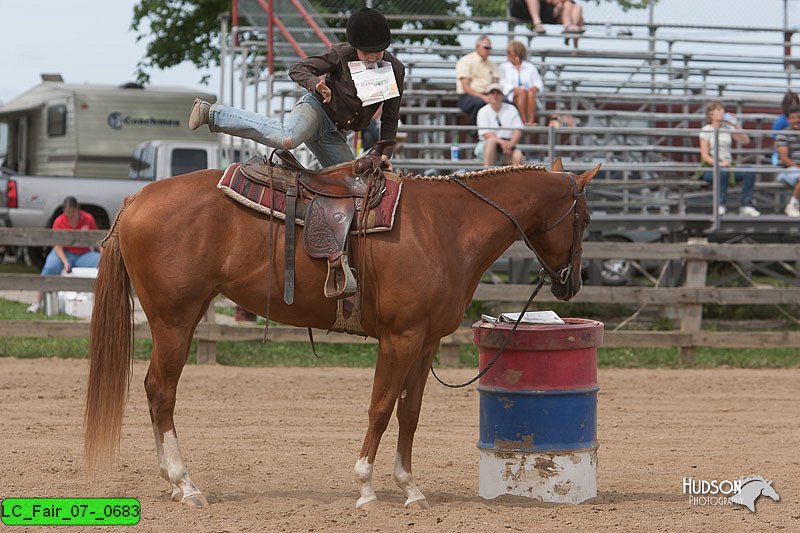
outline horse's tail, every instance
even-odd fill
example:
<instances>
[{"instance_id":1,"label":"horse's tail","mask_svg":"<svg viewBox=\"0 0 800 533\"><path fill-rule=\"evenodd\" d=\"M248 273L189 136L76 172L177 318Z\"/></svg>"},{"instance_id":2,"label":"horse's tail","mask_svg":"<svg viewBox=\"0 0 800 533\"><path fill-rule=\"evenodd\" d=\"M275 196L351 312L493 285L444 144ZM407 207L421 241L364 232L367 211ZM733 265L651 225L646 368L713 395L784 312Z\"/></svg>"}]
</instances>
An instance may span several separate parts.
<instances>
[{"instance_id":1,"label":"horse's tail","mask_svg":"<svg viewBox=\"0 0 800 533\"><path fill-rule=\"evenodd\" d=\"M109 465L119 445L123 415L127 399L132 367L133 306L129 279L120 247L117 225L121 212L104 242L95 289L95 298L92 316L89 349L89 366L84 425L84 448L86 465L89 471Z\"/></svg>"}]
</instances>

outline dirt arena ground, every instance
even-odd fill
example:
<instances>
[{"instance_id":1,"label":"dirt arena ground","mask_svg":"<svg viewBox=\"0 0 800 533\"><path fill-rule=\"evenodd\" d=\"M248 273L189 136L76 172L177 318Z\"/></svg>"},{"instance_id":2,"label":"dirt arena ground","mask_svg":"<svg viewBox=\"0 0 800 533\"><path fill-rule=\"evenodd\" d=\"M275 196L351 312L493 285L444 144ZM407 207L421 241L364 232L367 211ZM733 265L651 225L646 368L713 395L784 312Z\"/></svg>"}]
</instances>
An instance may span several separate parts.
<instances>
[{"instance_id":1,"label":"dirt arena ground","mask_svg":"<svg viewBox=\"0 0 800 533\"><path fill-rule=\"evenodd\" d=\"M158 477L155 452L142 384L146 363L137 362L123 432L121 456L116 471L92 482L83 475L81 423L86 361L0 358L0 405L3 409L0 436L0 497L137 497L144 515L138 526L122 531L444 531L800 531L800 499L798 441L800 422L800 370L604 370L600 371L598 497L579 505L552 505L509 496L489 502L478 497L478 394L475 387L454 391L429 383L415 445L414 474L432 506L429 511L407 511L391 477L397 427L394 418L376 460L375 483L382 506L368 513L354 509L357 492L351 473L364 431L372 371L365 369L230 368L218 366L186 367L179 390L176 420L181 447L193 478L212 502L209 510L189 510L169 500L168 484ZM738 506L691 506L681 488L682 478L731 479L752 473L770 478L782 501L759 498L756 514ZM470 370L447 370L444 375L453 380L470 377Z\"/></svg>"}]
</instances>

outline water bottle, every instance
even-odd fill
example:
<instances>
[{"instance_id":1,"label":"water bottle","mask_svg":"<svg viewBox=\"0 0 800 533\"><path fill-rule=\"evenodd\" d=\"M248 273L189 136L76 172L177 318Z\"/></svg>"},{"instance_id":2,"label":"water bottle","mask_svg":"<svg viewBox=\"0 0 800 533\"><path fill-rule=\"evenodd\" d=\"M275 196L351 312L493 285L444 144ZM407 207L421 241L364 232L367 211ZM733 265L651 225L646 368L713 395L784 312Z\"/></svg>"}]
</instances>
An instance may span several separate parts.
<instances>
[{"instance_id":1,"label":"water bottle","mask_svg":"<svg viewBox=\"0 0 800 533\"><path fill-rule=\"evenodd\" d=\"M450 150L451 160L459 160L460 158L460 146L458 145L454 145L450 147Z\"/></svg>"}]
</instances>

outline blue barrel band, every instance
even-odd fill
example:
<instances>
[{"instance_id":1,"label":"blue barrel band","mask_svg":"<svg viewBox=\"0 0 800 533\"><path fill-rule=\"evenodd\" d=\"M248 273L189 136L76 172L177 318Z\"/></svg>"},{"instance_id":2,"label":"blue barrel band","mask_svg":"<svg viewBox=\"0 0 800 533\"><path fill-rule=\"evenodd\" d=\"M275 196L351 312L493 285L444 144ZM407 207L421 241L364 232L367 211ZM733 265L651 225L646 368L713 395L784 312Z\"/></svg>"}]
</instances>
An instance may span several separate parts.
<instances>
[{"instance_id":1,"label":"blue barrel band","mask_svg":"<svg viewBox=\"0 0 800 533\"><path fill-rule=\"evenodd\" d=\"M486 449L532 451L546 451L576 449L596 446L597 398L593 391L576 394L563 392L543 394L532 394L526 391L518 394L505 391L496 394L479 389L480 422L479 447Z\"/></svg>"}]
</instances>

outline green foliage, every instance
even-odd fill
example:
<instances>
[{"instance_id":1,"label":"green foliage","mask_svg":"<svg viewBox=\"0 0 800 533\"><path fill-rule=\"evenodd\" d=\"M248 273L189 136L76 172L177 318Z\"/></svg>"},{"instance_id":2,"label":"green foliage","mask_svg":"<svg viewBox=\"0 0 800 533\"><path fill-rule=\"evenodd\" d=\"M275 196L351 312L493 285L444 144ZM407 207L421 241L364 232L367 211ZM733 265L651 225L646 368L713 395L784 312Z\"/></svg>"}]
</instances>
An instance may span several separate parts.
<instances>
[{"instance_id":1,"label":"green foliage","mask_svg":"<svg viewBox=\"0 0 800 533\"><path fill-rule=\"evenodd\" d=\"M137 41L147 40L146 55L137 65L137 81L144 83L149 82L149 73L153 68L164 69L175 66L187 60L200 69L219 64L219 48L216 44L220 27L219 16L230 9L230 0L141 0L134 6L131 30L138 32ZM207 75L202 82L207 81Z\"/></svg>"}]
</instances>

